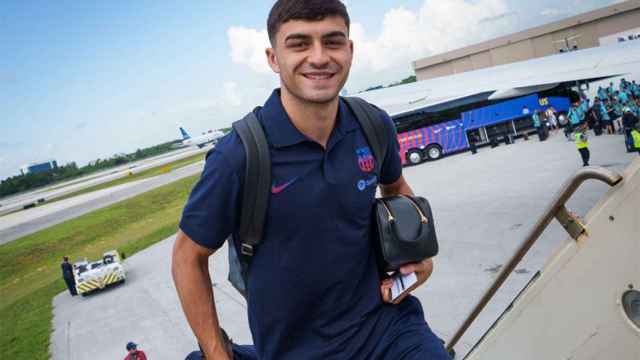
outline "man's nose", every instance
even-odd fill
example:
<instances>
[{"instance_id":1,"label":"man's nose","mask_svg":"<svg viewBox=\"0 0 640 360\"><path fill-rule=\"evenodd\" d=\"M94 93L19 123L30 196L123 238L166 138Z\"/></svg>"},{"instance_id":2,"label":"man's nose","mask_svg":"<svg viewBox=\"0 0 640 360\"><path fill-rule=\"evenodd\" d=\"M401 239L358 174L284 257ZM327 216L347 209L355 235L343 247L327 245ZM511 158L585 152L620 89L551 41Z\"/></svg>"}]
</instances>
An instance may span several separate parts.
<instances>
[{"instance_id":1,"label":"man's nose","mask_svg":"<svg viewBox=\"0 0 640 360\"><path fill-rule=\"evenodd\" d=\"M308 58L308 62L315 67L322 67L326 66L329 62L329 57L327 53L325 48L323 47L321 43L314 43L313 48L312 46L311 52Z\"/></svg>"}]
</instances>

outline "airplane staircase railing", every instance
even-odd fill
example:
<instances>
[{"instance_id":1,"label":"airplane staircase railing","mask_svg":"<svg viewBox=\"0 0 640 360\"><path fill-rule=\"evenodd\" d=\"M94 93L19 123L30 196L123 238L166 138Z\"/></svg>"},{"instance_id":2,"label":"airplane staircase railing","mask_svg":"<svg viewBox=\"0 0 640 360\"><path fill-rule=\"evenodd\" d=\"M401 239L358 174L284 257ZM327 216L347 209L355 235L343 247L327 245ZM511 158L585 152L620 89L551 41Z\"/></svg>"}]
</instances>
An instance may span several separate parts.
<instances>
[{"instance_id":1,"label":"airplane staircase railing","mask_svg":"<svg viewBox=\"0 0 640 360\"><path fill-rule=\"evenodd\" d=\"M600 167L585 167L576 172L571 178L567 180L543 214L526 236L525 240L516 251L509 261L502 269L489 289L484 294L445 347L449 353L455 354L454 347L517 266L553 219L557 219L563 227L575 241L586 232L586 228L579 218L568 210L565 205L581 184L587 180L599 180L612 187L622 181L622 176L611 170Z\"/></svg>"}]
</instances>

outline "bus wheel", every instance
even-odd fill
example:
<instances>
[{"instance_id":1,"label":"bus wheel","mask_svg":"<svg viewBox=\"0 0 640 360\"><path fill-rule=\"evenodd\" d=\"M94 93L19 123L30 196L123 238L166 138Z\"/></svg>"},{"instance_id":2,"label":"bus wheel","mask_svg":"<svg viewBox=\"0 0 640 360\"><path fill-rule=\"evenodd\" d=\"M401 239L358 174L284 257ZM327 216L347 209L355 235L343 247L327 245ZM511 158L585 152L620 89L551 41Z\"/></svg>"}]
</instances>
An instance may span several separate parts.
<instances>
[{"instance_id":1,"label":"bus wheel","mask_svg":"<svg viewBox=\"0 0 640 360\"><path fill-rule=\"evenodd\" d=\"M408 152L406 156L408 161L413 165L414 165L418 164L422 162L423 158L421 151L416 149L413 149Z\"/></svg>"},{"instance_id":2,"label":"bus wheel","mask_svg":"<svg viewBox=\"0 0 640 360\"><path fill-rule=\"evenodd\" d=\"M442 149L437 145L432 145L427 148L426 152L429 159L430 160L435 160L439 159L442 155Z\"/></svg>"}]
</instances>

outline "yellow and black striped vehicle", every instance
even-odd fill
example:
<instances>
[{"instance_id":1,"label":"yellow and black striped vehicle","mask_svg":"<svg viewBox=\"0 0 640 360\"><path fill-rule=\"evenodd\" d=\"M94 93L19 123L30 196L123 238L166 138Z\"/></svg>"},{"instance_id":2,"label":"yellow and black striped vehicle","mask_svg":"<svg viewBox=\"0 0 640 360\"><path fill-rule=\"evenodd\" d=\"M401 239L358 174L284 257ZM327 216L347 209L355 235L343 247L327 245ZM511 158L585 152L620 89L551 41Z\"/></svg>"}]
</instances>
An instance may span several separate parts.
<instances>
[{"instance_id":1,"label":"yellow and black striped vehicle","mask_svg":"<svg viewBox=\"0 0 640 360\"><path fill-rule=\"evenodd\" d=\"M120 256L116 250L112 250L103 254L103 256L100 260L89 262L85 259L74 263L73 266L76 284L77 293L84 296L93 291L101 289L114 284L123 283L126 279L126 273L120 259Z\"/></svg>"}]
</instances>

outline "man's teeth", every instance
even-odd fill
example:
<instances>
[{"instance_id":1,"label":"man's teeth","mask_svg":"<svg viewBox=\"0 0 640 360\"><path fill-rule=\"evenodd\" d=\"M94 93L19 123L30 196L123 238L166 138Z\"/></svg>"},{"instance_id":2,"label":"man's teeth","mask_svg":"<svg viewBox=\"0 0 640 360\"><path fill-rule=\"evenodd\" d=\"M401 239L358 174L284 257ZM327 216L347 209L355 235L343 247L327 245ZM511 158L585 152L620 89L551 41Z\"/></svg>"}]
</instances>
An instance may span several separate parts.
<instances>
[{"instance_id":1,"label":"man's teeth","mask_svg":"<svg viewBox=\"0 0 640 360\"><path fill-rule=\"evenodd\" d=\"M313 80L323 80L328 79L333 75L331 74L307 74L306 77Z\"/></svg>"}]
</instances>

